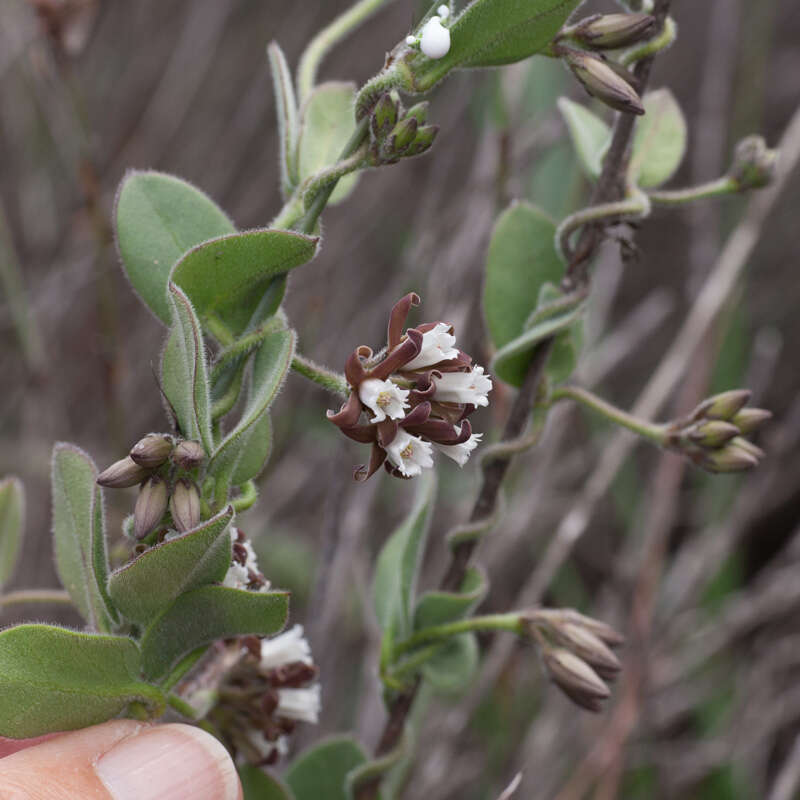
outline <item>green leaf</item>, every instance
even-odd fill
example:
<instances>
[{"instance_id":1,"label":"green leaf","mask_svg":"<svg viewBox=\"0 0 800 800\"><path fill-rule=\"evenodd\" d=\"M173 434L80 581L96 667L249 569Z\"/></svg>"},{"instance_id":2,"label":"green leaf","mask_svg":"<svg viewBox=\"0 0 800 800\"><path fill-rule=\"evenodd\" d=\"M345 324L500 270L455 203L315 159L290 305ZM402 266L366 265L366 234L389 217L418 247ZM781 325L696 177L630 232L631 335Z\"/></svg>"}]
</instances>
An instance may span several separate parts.
<instances>
[{"instance_id":1,"label":"green leaf","mask_svg":"<svg viewBox=\"0 0 800 800\"><path fill-rule=\"evenodd\" d=\"M303 106L297 148L297 161L300 184L325 168L333 166L339 159L341 153L355 131L354 111L356 88L352 82L326 82L316 87ZM328 203L335 204L344 200L353 190L358 176L354 174L340 179Z\"/></svg>"},{"instance_id":2,"label":"green leaf","mask_svg":"<svg viewBox=\"0 0 800 800\"><path fill-rule=\"evenodd\" d=\"M462 691L472 680L477 670L479 659L479 650L475 634L468 633L454 637L440 646L432 657L423 664L422 671L424 677L434 689L442 693L456 693Z\"/></svg>"},{"instance_id":3,"label":"green leaf","mask_svg":"<svg viewBox=\"0 0 800 800\"><path fill-rule=\"evenodd\" d=\"M291 765L286 774L286 780L296 800L351 800L347 790L348 774L367 762L367 756L363 748L353 737L341 736L328 739L304 751Z\"/></svg>"},{"instance_id":4,"label":"green leaf","mask_svg":"<svg viewBox=\"0 0 800 800\"><path fill-rule=\"evenodd\" d=\"M434 591L426 592L420 599L415 610L414 619L414 631L454 621L466 617L480 604L487 592L487 579L484 571L476 567L469 567L459 592Z\"/></svg>"},{"instance_id":5,"label":"green leaf","mask_svg":"<svg viewBox=\"0 0 800 800\"><path fill-rule=\"evenodd\" d=\"M453 69L461 66L478 67L495 66L517 62L543 50L552 40L581 0L474 0L454 20L450 27L451 48L443 58L435 60L427 58L421 53L415 53L406 61L413 75L414 86L417 91L426 91Z\"/></svg>"},{"instance_id":6,"label":"green leaf","mask_svg":"<svg viewBox=\"0 0 800 800\"><path fill-rule=\"evenodd\" d=\"M670 179L678 169L685 154L687 143L687 126L683 113L672 92L665 88L647 93L642 100L646 113L637 121L628 176L632 182L643 188L657 187Z\"/></svg>"},{"instance_id":7,"label":"green leaf","mask_svg":"<svg viewBox=\"0 0 800 800\"><path fill-rule=\"evenodd\" d=\"M15 627L0 632L0 735L16 738L26 738L52 732L76 729L99 723L119 715L133 702L143 703L159 714L164 705L163 695L157 688L141 682L139 678L139 653L133 641L125 637L80 633L53 626L29 624Z\"/></svg>"},{"instance_id":8,"label":"green leaf","mask_svg":"<svg viewBox=\"0 0 800 800\"><path fill-rule=\"evenodd\" d=\"M602 168L602 161L611 139L611 129L607 123L584 106L574 102L564 96L558 100L558 106L568 128L574 149L583 168L588 177L595 179L599 176Z\"/></svg>"},{"instance_id":9,"label":"green leaf","mask_svg":"<svg viewBox=\"0 0 800 800\"><path fill-rule=\"evenodd\" d=\"M19 555L24 528L25 495L23 483L17 477L9 477L0 481L0 591L7 581L12 577Z\"/></svg>"},{"instance_id":10,"label":"green leaf","mask_svg":"<svg viewBox=\"0 0 800 800\"><path fill-rule=\"evenodd\" d=\"M169 294L174 320L162 357L161 366L161 387L175 413L180 431L187 439L200 439L207 453L212 451L210 387L205 345L200 325L191 302L181 289L170 282Z\"/></svg>"},{"instance_id":11,"label":"green leaf","mask_svg":"<svg viewBox=\"0 0 800 800\"><path fill-rule=\"evenodd\" d=\"M179 595L204 585L223 580L231 562L231 541L228 528L234 516L232 507L228 508L191 531L157 545L112 574L109 580L109 593L119 611L128 619L144 626L169 607Z\"/></svg>"},{"instance_id":12,"label":"green leaf","mask_svg":"<svg viewBox=\"0 0 800 800\"><path fill-rule=\"evenodd\" d=\"M183 290L193 305L201 321L206 322L212 315L222 321L233 336L238 336L246 329L274 278L310 261L316 253L319 238L289 231L261 229L216 238L199 245L184 254L175 266L170 277L171 281Z\"/></svg>"},{"instance_id":13,"label":"green leaf","mask_svg":"<svg viewBox=\"0 0 800 800\"><path fill-rule=\"evenodd\" d=\"M101 490L96 484L97 470L90 456L80 449L67 443L59 443L54 446L51 471L53 511L53 528L56 568L62 584L89 625L97 630L108 631L112 620L116 621L116 615L106 591L108 568L105 537L103 504Z\"/></svg>"},{"instance_id":14,"label":"green leaf","mask_svg":"<svg viewBox=\"0 0 800 800\"><path fill-rule=\"evenodd\" d=\"M288 613L288 593L282 592L261 593L218 586L205 586L182 595L146 631L141 641L141 648L144 674L151 679L161 679L181 657L200 646L221 639L245 635L268 635L276 633L284 626Z\"/></svg>"},{"instance_id":15,"label":"green leaf","mask_svg":"<svg viewBox=\"0 0 800 800\"><path fill-rule=\"evenodd\" d=\"M488 252L483 300L484 311L490 336L495 347L501 349L521 335L532 311L537 307L540 289L546 281L558 282L563 271L563 267L554 247L555 223L538 208L525 202L515 202L498 217L493 231ZM521 385L528 365L530 353L526 350L515 357L503 362L501 379L515 386Z\"/></svg>"},{"instance_id":16,"label":"green leaf","mask_svg":"<svg viewBox=\"0 0 800 800\"><path fill-rule=\"evenodd\" d=\"M298 112L292 77L285 55L277 42L273 41L268 46L267 51L272 74L279 133L282 188L284 199L289 197L298 182L296 158L296 149L298 133Z\"/></svg>"},{"instance_id":17,"label":"green leaf","mask_svg":"<svg viewBox=\"0 0 800 800\"><path fill-rule=\"evenodd\" d=\"M294 354L296 336L292 330L281 330L267 335L255 356L251 378L249 396L240 420L233 430L228 433L212 456L207 472L223 480L239 485L257 476L269 455L271 444L271 429L268 411L287 374Z\"/></svg>"},{"instance_id":18,"label":"green leaf","mask_svg":"<svg viewBox=\"0 0 800 800\"><path fill-rule=\"evenodd\" d=\"M244 800L294 800L293 796L287 787L275 777L256 767L246 765L238 766L238 772L242 784Z\"/></svg>"},{"instance_id":19,"label":"green leaf","mask_svg":"<svg viewBox=\"0 0 800 800\"><path fill-rule=\"evenodd\" d=\"M418 479L419 485L415 506L410 514L385 543L377 560L374 584L374 601L377 618L390 644L397 637L406 637L412 630L412 610L415 597L417 577L431 519L436 486L435 473L430 470Z\"/></svg>"},{"instance_id":20,"label":"green leaf","mask_svg":"<svg viewBox=\"0 0 800 800\"><path fill-rule=\"evenodd\" d=\"M190 184L174 176L152 171L129 171L124 177L117 196L114 214L118 246L124 270L134 288L148 307L168 326L171 322L170 305L167 298L167 285L170 272L175 263L185 251L206 240L236 231L234 225L221 209L205 194Z\"/></svg>"}]
</instances>

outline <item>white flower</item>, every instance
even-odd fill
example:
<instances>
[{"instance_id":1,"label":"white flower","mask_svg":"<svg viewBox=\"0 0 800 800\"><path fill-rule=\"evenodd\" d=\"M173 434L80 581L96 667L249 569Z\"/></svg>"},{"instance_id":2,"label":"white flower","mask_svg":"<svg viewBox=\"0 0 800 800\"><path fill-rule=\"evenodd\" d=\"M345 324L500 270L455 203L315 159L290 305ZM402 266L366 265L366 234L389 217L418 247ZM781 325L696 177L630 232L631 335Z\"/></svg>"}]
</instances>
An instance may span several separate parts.
<instances>
[{"instance_id":1,"label":"white flower","mask_svg":"<svg viewBox=\"0 0 800 800\"><path fill-rule=\"evenodd\" d=\"M269 640L264 639L261 643L260 668L265 671L271 670L287 664L299 662L306 664L312 664L311 652L309 644L303 634L303 627L296 624L293 628Z\"/></svg>"},{"instance_id":2,"label":"white flower","mask_svg":"<svg viewBox=\"0 0 800 800\"><path fill-rule=\"evenodd\" d=\"M294 689L277 689L279 701L275 714L276 716L283 717L316 724L321 710L321 684L315 684L308 688Z\"/></svg>"},{"instance_id":3,"label":"white flower","mask_svg":"<svg viewBox=\"0 0 800 800\"><path fill-rule=\"evenodd\" d=\"M482 438L483 434L479 433L477 434L472 434L466 442L455 445L448 445L436 444L436 446L442 453L456 462L462 468L468 460L472 452L476 449Z\"/></svg>"},{"instance_id":4,"label":"white flower","mask_svg":"<svg viewBox=\"0 0 800 800\"><path fill-rule=\"evenodd\" d=\"M263 760L269 759L275 750L281 758L288 754L288 739L284 736L280 736L276 741L269 741L261 730L252 729L246 734L249 742Z\"/></svg>"},{"instance_id":5,"label":"white flower","mask_svg":"<svg viewBox=\"0 0 800 800\"><path fill-rule=\"evenodd\" d=\"M484 374L484 368L480 366L475 366L470 373L462 372L444 373L441 378L434 378L436 384L435 399L442 402L449 402L461 404L471 404L477 406L489 406L489 401L487 396L492 387L492 380Z\"/></svg>"},{"instance_id":6,"label":"white flower","mask_svg":"<svg viewBox=\"0 0 800 800\"><path fill-rule=\"evenodd\" d=\"M359 399L376 414L370 422L374 423L381 422L387 418L392 419L401 419L405 417L404 409L408 407L407 397L410 391L401 389L389 380L373 379L364 380L359 387Z\"/></svg>"},{"instance_id":7,"label":"white flower","mask_svg":"<svg viewBox=\"0 0 800 800\"><path fill-rule=\"evenodd\" d=\"M428 58L435 59L439 59L445 56L449 52L451 43L450 32L447 28L442 25L441 20L439 16L432 16L422 29L420 43L420 47L422 51Z\"/></svg>"},{"instance_id":8,"label":"white flower","mask_svg":"<svg viewBox=\"0 0 800 800\"><path fill-rule=\"evenodd\" d=\"M222 583L224 587L240 589L244 589L249 581L249 576L247 568L234 561L231 565Z\"/></svg>"},{"instance_id":9,"label":"white flower","mask_svg":"<svg viewBox=\"0 0 800 800\"><path fill-rule=\"evenodd\" d=\"M422 335L422 346L419 354L401 369L413 371L434 365L442 361L456 358L459 353L453 346L457 338L450 333L450 326L440 322L433 328Z\"/></svg>"},{"instance_id":10,"label":"white flower","mask_svg":"<svg viewBox=\"0 0 800 800\"><path fill-rule=\"evenodd\" d=\"M433 466L432 447L430 443L409 434L405 430L399 429L393 441L386 448L388 459L405 477L411 477L421 474L422 468L429 468Z\"/></svg>"}]
</instances>

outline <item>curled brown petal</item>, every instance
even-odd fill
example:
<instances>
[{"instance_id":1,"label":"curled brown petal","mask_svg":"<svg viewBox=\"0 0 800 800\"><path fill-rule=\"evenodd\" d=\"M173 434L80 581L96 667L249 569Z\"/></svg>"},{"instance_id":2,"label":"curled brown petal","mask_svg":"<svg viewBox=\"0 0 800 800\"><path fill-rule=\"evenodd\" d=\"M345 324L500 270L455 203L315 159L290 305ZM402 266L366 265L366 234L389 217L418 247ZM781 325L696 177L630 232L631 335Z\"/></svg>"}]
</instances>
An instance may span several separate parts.
<instances>
[{"instance_id":1,"label":"curled brown petal","mask_svg":"<svg viewBox=\"0 0 800 800\"><path fill-rule=\"evenodd\" d=\"M384 360L375 366L370 373L369 377L384 380L418 355L421 349L422 341L422 334L414 329L408 329L407 338L391 351Z\"/></svg>"},{"instance_id":2,"label":"curled brown petal","mask_svg":"<svg viewBox=\"0 0 800 800\"><path fill-rule=\"evenodd\" d=\"M380 422L375 426L377 430L377 440L382 447L388 447L394 440L397 434L398 428L398 424L395 420L387 419Z\"/></svg>"},{"instance_id":3,"label":"curled brown petal","mask_svg":"<svg viewBox=\"0 0 800 800\"><path fill-rule=\"evenodd\" d=\"M340 427L351 427L357 424L361 413L361 405L360 400L356 392L351 392L347 400L342 406L339 412L335 412L327 411L327 418L334 424Z\"/></svg>"},{"instance_id":4,"label":"curled brown petal","mask_svg":"<svg viewBox=\"0 0 800 800\"><path fill-rule=\"evenodd\" d=\"M397 346L400 342L404 325L405 325L408 314L412 306L418 306L422 300L417 294L412 292L406 295L397 302L393 308L391 313L388 327L387 340L388 346L390 350Z\"/></svg>"},{"instance_id":5,"label":"curled brown petal","mask_svg":"<svg viewBox=\"0 0 800 800\"><path fill-rule=\"evenodd\" d=\"M460 431L453 425L443 420L431 419L421 424L413 426L413 430L409 428L409 431L415 435L424 437L438 444L447 445L457 445L466 442L472 434L471 424L467 420L462 425Z\"/></svg>"},{"instance_id":6,"label":"curled brown petal","mask_svg":"<svg viewBox=\"0 0 800 800\"><path fill-rule=\"evenodd\" d=\"M401 473L399 469L395 467L388 461L384 462L384 466L389 475L393 477L405 480L410 480L413 476L408 476Z\"/></svg>"},{"instance_id":7,"label":"curled brown petal","mask_svg":"<svg viewBox=\"0 0 800 800\"><path fill-rule=\"evenodd\" d=\"M421 425L427 421L431 413L431 403L426 401L415 406L399 424L405 428Z\"/></svg>"},{"instance_id":8,"label":"curled brown petal","mask_svg":"<svg viewBox=\"0 0 800 800\"><path fill-rule=\"evenodd\" d=\"M355 426L343 427L340 429L343 434L360 443L366 444L375 442L377 437L377 425L353 425Z\"/></svg>"},{"instance_id":9,"label":"curled brown petal","mask_svg":"<svg viewBox=\"0 0 800 800\"><path fill-rule=\"evenodd\" d=\"M364 380L368 377L358 353L361 348L359 348L348 357L345 367L345 375L349 384L356 390Z\"/></svg>"},{"instance_id":10,"label":"curled brown petal","mask_svg":"<svg viewBox=\"0 0 800 800\"><path fill-rule=\"evenodd\" d=\"M361 482L366 481L379 469L386 459L386 452L375 442L372 449L370 461L368 466L364 465L358 466L354 472L354 480Z\"/></svg>"}]
</instances>

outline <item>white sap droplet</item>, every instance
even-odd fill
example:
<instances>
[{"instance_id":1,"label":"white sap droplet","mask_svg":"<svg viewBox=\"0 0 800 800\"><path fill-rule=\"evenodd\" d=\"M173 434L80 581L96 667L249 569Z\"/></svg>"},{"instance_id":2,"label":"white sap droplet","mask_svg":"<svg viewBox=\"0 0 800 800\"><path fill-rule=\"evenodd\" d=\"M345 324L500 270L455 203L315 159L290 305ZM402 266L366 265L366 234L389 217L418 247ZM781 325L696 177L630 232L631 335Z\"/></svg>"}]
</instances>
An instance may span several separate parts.
<instances>
[{"instance_id":1,"label":"white sap droplet","mask_svg":"<svg viewBox=\"0 0 800 800\"><path fill-rule=\"evenodd\" d=\"M437 8L437 12L441 19L445 20L449 18L450 12L449 6L443 4Z\"/></svg>"},{"instance_id":2,"label":"white sap droplet","mask_svg":"<svg viewBox=\"0 0 800 800\"><path fill-rule=\"evenodd\" d=\"M410 35L406 37L405 42L407 45L412 46L418 43L418 38L412 35Z\"/></svg>"},{"instance_id":3,"label":"white sap droplet","mask_svg":"<svg viewBox=\"0 0 800 800\"><path fill-rule=\"evenodd\" d=\"M420 45L422 52L428 57L432 59L439 59L445 56L449 52L451 43L450 36L450 31L442 25L439 16L433 16L426 24L422 31Z\"/></svg>"}]
</instances>

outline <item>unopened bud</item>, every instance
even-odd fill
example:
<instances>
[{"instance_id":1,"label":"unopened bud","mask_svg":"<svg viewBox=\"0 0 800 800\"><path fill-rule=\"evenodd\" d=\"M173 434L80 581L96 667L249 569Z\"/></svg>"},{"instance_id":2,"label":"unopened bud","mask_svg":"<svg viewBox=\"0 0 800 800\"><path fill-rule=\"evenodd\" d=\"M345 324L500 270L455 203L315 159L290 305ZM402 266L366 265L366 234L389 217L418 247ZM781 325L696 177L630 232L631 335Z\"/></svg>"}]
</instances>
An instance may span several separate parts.
<instances>
[{"instance_id":1,"label":"unopened bud","mask_svg":"<svg viewBox=\"0 0 800 800\"><path fill-rule=\"evenodd\" d=\"M417 118L411 117L403 120L396 125L390 138L390 148L396 154L402 154L416 138L418 126Z\"/></svg>"},{"instance_id":2,"label":"unopened bud","mask_svg":"<svg viewBox=\"0 0 800 800\"><path fill-rule=\"evenodd\" d=\"M762 449L748 440L740 436L735 438L731 441L730 446L738 449L753 456L758 460L760 460L764 458L766 454Z\"/></svg>"},{"instance_id":3,"label":"unopened bud","mask_svg":"<svg viewBox=\"0 0 800 800\"><path fill-rule=\"evenodd\" d=\"M385 93L380 98L374 108L371 119L371 126L373 134L376 139L381 139L387 136L397 123L399 100L393 98L390 93Z\"/></svg>"},{"instance_id":4,"label":"unopened bud","mask_svg":"<svg viewBox=\"0 0 800 800\"><path fill-rule=\"evenodd\" d=\"M718 448L723 446L740 434L740 430L736 425L722 420L710 420L699 425L688 432L688 438L695 444L701 447L712 448Z\"/></svg>"},{"instance_id":5,"label":"unopened bud","mask_svg":"<svg viewBox=\"0 0 800 800\"><path fill-rule=\"evenodd\" d=\"M588 93L613 108L621 111L640 115L645 113L641 100L633 87L604 61L600 58L580 51L568 50L565 56L569 67Z\"/></svg>"},{"instance_id":6,"label":"unopened bud","mask_svg":"<svg viewBox=\"0 0 800 800\"><path fill-rule=\"evenodd\" d=\"M429 102L425 101L413 106L407 111L404 118L415 118L420 126L425 124L427 120L429 106Z\"/></svg>"},{"instance_id":7,"label":"unopened bud","mask_svg":"<svg viewBox=\"0 0 800 800\"><path fill-rule=\"evenodd\" d=\"M175 528L182 533L193 529L199 524L201 516L200 495L196 486L193 482L186 479L181 479L176 482L169 502L169 506Z\"/></svg>"},{"instance_id":8,"label":"unopened bud","mask_svg":"<svg viewBox=\"0 0 800 800\"><path fill-rule=\"evenodd\" d=\"M709 398L701 403L691 414L692 420L708 419L731 420L749 401L752 393L748 390L741 389L727 391Z\"/></svg>"},{"instance_id":9,"label":"unopened bud","mask_svg":"<svg viewBox=\"0 0 800 800\"><path fill-rule=\"evenodd\" d=\"M756 456L750 453L733 443L730 443L720 450L704 451L697 461L698 465L711 472L718 473L734 473L748 470L758 466L759 460Z\"/></svg>"},{"instance_id":10,"label":"unopened bud","mask_svg":"<svg viewBox=\"0 0 800 800\"><path fill-rule=\"evenodd\" d=\"M161 434L148 434L136 443L130 451L130 457L141 466L150 469L154 469L162 465L173 451L174 443L171 437Z\"/></svg>"},{"instance_id":11,"label":"unopened bud","mask_svg":"<svg viewBox=\"0 0 800 800\"><path fill-rule=\"evenodd\" d=\"M729 177L735 181L739 192L750 189L761 188L767 185L773 180L779 151L768 148L762 136L749 136L739 142L735 151L734 162L729 172Z\"/></svg>"},{"instance_id":12,"label":"unopened bud","mask_svg":"<svg viewBox=\"0 0 800 800\"><path fill-rule=\"evenodd\" d=\"M439 126L435 125L427 125L419 128L415 139L406 151L406 155L410 156L419 155L430 149L439 131Z\"/></svg>"},{"instance_id":13,"label":"unopened bud","mask_svg":"<svg viewBox=\"0 0 800 800\"><path fill-rule=\"evenodd\" d=\"M610 647L617 647L622 645L625 641L625 637L608 624L585 615L573 609L566 609L561 612L564 618L571 623L578 625L589 631Z\"/></svg>"},{"instance_id":14,"label":"unopened bud","mask_svg":"<svg viewBox=\"0 0 800 800\"><path fill-rule=\"evenodd\" d=\"M595 712L600 711L602 707L601 703L610 696L610 690L593 669L580 658L564 648L547 649L543 654L544 661L552 680L574 702L585 709Z\"/></svg>"},{"instance_id":15,"label":"unopened bud","mask_svg":"<svg viewBox=\"0 0 800 800\"><path fill-rule=\"evenodd\" d=\"M206 456L204 449L199 442L188 440L183 440L177 444L172 454L172 458L173 462L185 470L190 471L196 468L202 464Z\"/></svg>"},{"instance_id":16,"label":"unopened bud","mask_svg":"<svg viewBox=\"0 0 800 800\"><path fill-rule=\"evenodd\" d=\"M135 539L142 539L155 529L167 509L168 501L167 485L163 479L157 476L152 476L143 486L138 496L134 509L134 522L133 531Z\"/></svg>"},{"instance_id":17,"label":"unopened bud","mask_svg":"<svg viewBox=\"0 0 800 800\"><path fill-rule=\"evenodd\" d=\"M585 628L572 622L560 626L556 629L562 643L581 659L591 666L601 677L610 680L614 680L621 669L620 661L604 642Z\"/></svg>"},{"instance_id":18,"label":"unopened bud","mask_svg":"<svg viewBox=\"0 0 800 800\"><path fill-rule=\"evenodd\" d=\"M731 421L737 427L741 434L746 435L754 432L759 429L768 421L772 418L772 413L768 410L756 408L744 408L733 417Z\"/></svg>"},{"instance_id":19,"label":"unopened bud","mask_svg":"<svg viewBox=\"0 0 800 800\"><path fill-rule=\"evenodd\" d=\"M97 477L96 482L103 487L112 488L124 488L133 486L139 484L149 476L151 470L144 468L137 463L129 456L116 462L105 470Z\"/></svg>"},{"instance_id":20,"label":"unopened bud","mask_svg":"<svg viewBox=\"0 0 800 800\"><path fill-rule=\"evenodd\" d=\"M625 47L634 44L651 35L655 26L655 18L648 14L620 14L595 15L577 23L571 35L573 39L588 47L596 49L615 49Z\"/></svg>"}]
</instances>

